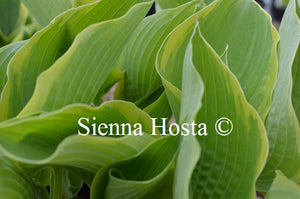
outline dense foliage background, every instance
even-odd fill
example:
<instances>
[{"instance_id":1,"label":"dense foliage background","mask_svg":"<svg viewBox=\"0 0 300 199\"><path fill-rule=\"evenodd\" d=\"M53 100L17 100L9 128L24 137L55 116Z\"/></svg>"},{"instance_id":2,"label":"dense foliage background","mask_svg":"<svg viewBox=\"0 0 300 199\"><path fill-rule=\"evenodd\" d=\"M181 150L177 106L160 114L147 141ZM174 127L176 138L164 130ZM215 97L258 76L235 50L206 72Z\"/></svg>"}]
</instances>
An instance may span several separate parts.
<instances>
[{"instance_id":1,"label":"dense foliage background","mask_svg":"<svg viewBox=\"0 0 300 199\"><path fill-rule=\"evenodd\" d=\"M290 0L282 20L279 31L273 26L271 17L253 0L135 0L0 0L0 199L34 198L135 198L171 198L254 199L257 194L268 199L300 199L300 130L299 126L300 104L299 98L300 64L300 9L297 0ZM100 123L142 123L144 136L78 136L79 127L78 120L83 117L89 118L89 129ZM153 129L158 135L153 137L152 118L165 118L177 124L206 123L208 136L161 136L162 128ZM232 133L226 137L216 133L215 122L224 117L229 118L233 125ZM154 2L157 11L154 15L146 16ZM102 101L108 92L114 95L114 100Z\"/></svg>"}]
</instances>

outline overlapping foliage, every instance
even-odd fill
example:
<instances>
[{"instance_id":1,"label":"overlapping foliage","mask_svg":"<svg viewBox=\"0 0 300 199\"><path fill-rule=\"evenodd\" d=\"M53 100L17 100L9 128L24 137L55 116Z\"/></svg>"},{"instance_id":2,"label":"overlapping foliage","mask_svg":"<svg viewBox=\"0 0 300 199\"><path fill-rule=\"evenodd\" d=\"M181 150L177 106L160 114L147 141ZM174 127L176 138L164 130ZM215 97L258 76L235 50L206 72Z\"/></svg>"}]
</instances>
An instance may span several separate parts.
<instances>
[{"instance_id":1,"label":"overlapping foliage","mask_svg":"<svg viewBox=\"0 0 300 199\"><path fill-rule=\"evenodd\" d=\"M300 71L300 9L296 0L291 0L284 16L279 32L274 28L268 15L258 4L251 0L175 0L155 0L158 12L150 16L146 15L154 1L148 0L67 0L59 1L37 0L0 0L0 9L0 73L0 196L7 199L24 198L76 198L83 182L90 186L90 198L157 198L168 199L199 198L254 199L258 190L269 199L299 197L300 167L299 89ZM106 136L78 136L78 118L97 118L97 123L142 123L144 135ZM161 128L154 129L157 136L152 135L152 118L169 118L173 116L178 124L194 122L207 124L207 136L160 136ZM215 122L222 117L230 118L234 128L229 136L222 136L216 133ZM103 103L101 99L116 82L115 100Z\"/></svg>"}]
</instances>

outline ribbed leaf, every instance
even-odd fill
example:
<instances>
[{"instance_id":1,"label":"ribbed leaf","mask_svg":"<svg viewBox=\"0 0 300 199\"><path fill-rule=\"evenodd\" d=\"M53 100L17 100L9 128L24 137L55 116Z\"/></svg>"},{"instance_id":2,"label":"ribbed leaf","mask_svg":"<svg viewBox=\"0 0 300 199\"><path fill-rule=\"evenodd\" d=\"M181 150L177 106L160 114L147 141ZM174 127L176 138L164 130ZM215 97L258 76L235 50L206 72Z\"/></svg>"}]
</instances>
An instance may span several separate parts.
<instances>
[{"instance_id":1,"label":"ribbed leaf","mask_svg":"<svg viewBox=\"0 0 300 199\"><path fill-rule=\"evenodd\" d=\"M31 164L51 164L68 166L80 168L90 172L95 172L101 167L119 160L126 159L136 154L151 142L154 139L146 133L152 133L151 121L148 115L129 102L113 101L104 104L98 108L93 108L82 105L73 105L56 112L23 118L8 120L0 124L0 135L3 139L0 140L0 146L4 153L11 158L19 161ZM140 123L145 136L127 136L120 138L106 137L102 137L97 134L97 130L100 123L119 123L117 124L128 123L133 124ZM83 119L83 123L91 130L89 135L93 135L93 124L97 124L95 132L97 136L77 136L79 130L83 134L87 133L86 129L79 126L78 120L83 117L88 118L89 122ZM114 134L117 130L113 130Z\"/></svg>"},{"instance_id":2,"label":"ribbed leaf","mask_svg":"<svg viewBox=\"0 0 300 199\"><path fill-rule=\"evenodd\" d=\"M0 192L1 198L10 199L21 199L44 198L40 196L35 194L33 187L31 183L32 182L27 181L24 176L17 171L16 170L13 165L11 161L6 158L2 156L0 156Z\"/></svg>"},{"instance_id":3,"label":"ribbed leaf","mask_svg":"<svg viewBox=\"0 0 300 199\"><path fill-rule=\"evenodd\" d=\"M71 10L56 18L54 22L40 32L34 35L20 51L16 55L10 64L9 69L9 80L4 92L3 97L0 103L0 107L1 111L0 116L0 121L16 116L24 107L31 97L35 88L37 78L43 71L47 69L69 48L77 34L90 25L99 22L119 17L125 14L131 6L141 0L129 0L127 1L117 0L113 3L109 0L103 0L98 3L74 9ZM84 42L89 38L85 38Z\"/></svg>"},{"instance_id":4,"label":"ribbed leaf","mask_svg":"<svg viewBox=\"0 0 300 199\"><path fill-rule=\"evenodd\" d=\"M59 14L67 10L68 9L72 8L72 0L50 0L52 1L46 0L21 0L25 5L28 9L30 13L39 24L43 27L44 27L49 24L50 21Z\"/></svg>"},{"instance_id":5,"label":"ribbed leaf","mask_svg":"<svg viewBox=\"0 0 300 199\"><path fill-rule=\"evenodd\" d=\"M266 196L265 199L293 199L300 198L300 187L294 182L290 180L281 173L283 172L277 171L276 173L276 177L273 182L271 186L269 191Z\"/></svg>"},{"instance_id":6,"label":"ribbed leaf","mask_svg":"<svg viewBox=\"0 0 300 199\"><path fill-rule=\"evenodd\" d=\"M8 42L17 32L25 23L27 15L27 11L23 4L18 0L0 0L0 37L2 36L5 41Z\"/></svg>"},{"instance_id":7,"label":"ribbed leaf","mask_svg":"<svg viewBox=\"0 0 300 199\"><path fill-rule=\"evenodd\" d=\"M193 57L197 56L193 54L193 49L192 40L190 40L184 56L184 59L182 69L182 92L181 103L180 118L180 122L192 122L195 118L202 105L202 99L204 92L204 84L202 79L195 67L193 61ZM195 35L198 27L198 22L197 25L193 33Z\"/></svg>"},{"instance_id":8,"label":"ribbed leaf","mask_svg":"<svg viewBox=\"0 0 300 199\"><path fill-rule=\"evenodd\" d=\"M112 166L110 169L106 168L102 171L100 170L94 181L92 192L92 199L103 198L112 199L124 198L147 199L156 198L163 199L172 198L171 189L170 185L172 185L172 176L168 174L175 157L178 146L178 138L169 136L156 140L140 154L130 160L122 162ZM104 183L108 183L105 186Z\"/></svg>"},{"instance_id":9,"label":"ribbed leaf","mask_svg":"<svg viewBox=\"0 0 300 199\"><path fill-rule=\"evenodd\" d=\"M190 36L193 31L193 25L196 19L196 13L194 16L187 20L177 28L170 34L174 35L176 32L176 36L174 36L174 42L170 41L170 45L167 50L165 45L163 45L160 50L165 55L158 54L156 62L156 67L166 91L167 96L173 113L177 122L178 120L179 122L181 102L182 72L182 68L184 57L186 53L187 46L189 42ZM192 118L193 116L189 117Z\"/></svg>"},{"instance_id":10,"label":"ribbed leaf","mask_svg":"<svg viewBox=\"0 0 300 199\"><path fill-rule=\"evenodd\" d=\"M237 80L233 74L221 60L216 53L204 39L197 28L192 40L193 54L193 63L197 72L203 80L204 87L203 104L195 119L196 123L206 123L208 136L204 137L196 136L201 146L201 156L193 172L190 184L190 198L255 198L255 182L259 174L263 167L267 153L267 143L265 131L263 124L258 114L246 100L242 90ZM165 42L160 51L157 62L157 67L162 77L166 89L172 93L171 89L176 88L178 92L187 86L181 88L182 81L182 77L177 75L178 71L182 71L183 60L187 45L197 17L197 15L195 15L177 28ZM215 128L215 124L218 119L223 117L228 117L232 122L233 126L232 133L226 137L217 134ZM196 111L199 107L199 101L195 107ZM172 95L167 95L171 102ZM173 46L177 43L177 47Z\"/></svg>"},{"instance_id":11,"label":"ribbed leaf","mask_svg":"<svg viewBox=\"0 0 300 199\"><path fill-rule=\"evenodd\" d=\"M178 157L176 163L175 175L174 179L173 188L173 198L176 199L186 198L190 198L190 184L193 172L199 159L201 151L200 149L200 145L196 138L190 135L191 136L184 137L182 138L179 151Z\"/></svg>"},{"instance_id":12,"label":"ribbed leaf","mask_svg":"<svg viewBox=\"0 0 300 199\"><path fill-rule=\"evenodd\" d=\"M291 0L281 23L280 32L281 40L278 48L279 70L278 78L274 92L273 99L270 112L266 121L266 127L270 144L270 152L267 163L258 183L259 190L267 191L275 175L275 170L281 170L287 177L299 182L300 180L300 131L299 122L295 113L292 103L292 66L300 41L300 24L299 15L296 14L297 4L295 0Z\"/></svg>"},{"instance_id":13,"label":"ribbed leaf","mask_svg":"<svg viewBox=\"0 0 300 199\"><path fill-rule=\"evenodd\" d=\"M255 110L248 103L236 78L220 60L200 35L196 34L193 40L193 60L196 68L203 79L205 90L203 98L203 107L199 112L196 119L199 122L204 121L208 126L208 131L213 133L203 139L198 137L203 152L196 168L194 171L191 183L194 198L212 197L237 198L255 198L255 183L258 176L264 165L267 152L267 142L265 130L263 124ZM225 138L215 134L215 124L211 122L223 117L228 117L233 124L232 134ZM211 185L214 185L213 191L209 192ZM226 145L226 152L223 150ZM247 146L247 142L252 144ZM206 67L208 66L216 66L214 67Z\"/></svg>"},{"instance_id":14,"label":"ribbed leaf","mask_svg":"<svg viewBox=\"0 0 300 199\"><path fill-rule=\"evenodd\" d=\"M193 52L191 40L186 50L185 57L184 56L182 79L183 79L182 86L182 95L181 104L180 119L181 123L191 123L195 118L202 105L202 99L204 91L204 84L193 63ZM191 178L195 167L199 159L200 155L200 147L199 143L195 137L192 135L181 137L181 143L179 153L176 164L174 186L173 193L175 199L189 198L190 184ZM190 132L193 129L189 128Z\"/></svg>"},{"instance_id":15,"label":"ribbed leaf","mask_svg":"<svg viewBox=\"0 0 300 199\"><path fill-rule=\"evenodd\" d=\"M127 41L135 29L144 17L151 6L152 2L138 4L132 7L126 15L120 18L93 25L82 32L77 36L73 44L70 48L50 69L46 71L39 77L35 91L32 97L20 114L23 115L40 111L49 111L59 109L66 105L74 103L91 103L96 96L98 91L102 86L109 74L111 70L115 65L125 46ZM94 55L90 52L96 52Z\"/></svg>"},{"instance_id":16,"label":"ribbed leaf","mask_svg":"<svg viewBox=\"0 0 300 199\"><path fill-rule=\"evenodd\" d=\"M199 26L204 37L220 56L228 44L228 66L238 79L245 94L246 98L249 102L258 112L262 118L264 120L270 108L272 94L276 79L277 73L277 62L276 51L277 43L279 38L276 30L272 25L270 18L261 8L258 4L250 0L230 0L226 1L218 0L205 9L199 16Z\"/></svg>"},{"instance_id":17,"label":"ribbed leaf","mask_svg":"<svg viewBox=\"0 0 300 199\"><path fill-rule=\"evenodd\" d=\"M8 45L0 49L0 94L1 94L4 87L7 81L7 68L10 61L15 54L19 49L21 47L27 42L23 41L21 42L16 43L9 45Z\"/></svg>"},{"instance_id":18,"label":"ribbed leaf","mask_svg":"<svg viewBox=\"0 0 300 199\"><path fill-rule=\"evenodd\" d=\"M161 86L160 80L155 70L155 60L157 52L158 51L166 36L179 24L195 12L196 2L191 2L191 3L181 6L175 9L170 9L159 12L152 16L145 18L133 34L124 52L124 60L123 64L125 69L125 81L123 85L124 99L129 100L134 102L140 99L145 98L152 94L155 90Z\"/></svg>"}]
</instances>

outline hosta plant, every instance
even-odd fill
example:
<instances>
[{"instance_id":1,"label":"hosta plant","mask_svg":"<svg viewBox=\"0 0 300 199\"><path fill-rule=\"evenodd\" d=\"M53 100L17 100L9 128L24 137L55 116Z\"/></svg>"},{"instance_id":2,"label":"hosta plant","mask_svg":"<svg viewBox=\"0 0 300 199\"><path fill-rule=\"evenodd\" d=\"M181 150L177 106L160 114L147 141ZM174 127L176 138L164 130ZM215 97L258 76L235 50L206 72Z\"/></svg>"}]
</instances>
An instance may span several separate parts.
<instances>
[{"instance_id":1,"label":"hosta plant","mask_svg":"<svg viewBox=\"0 0 300 199\"><path fill-rule=\"evenodd\" d=\"M11 199L49 198L53 199L82 197L82 185L90 187L84 198L115 198L208 199L255 199L258 193L268 199L286 198L295 199L300 198L300 130L299 126L300 106L300 47L300 9L296 0L290 0L278 32L272 24L271 18L255 1L249 0L134 0L0 0L0 94L0 198ZM157 11L154 15L146 16L154 2ZM114 100L103 100L107 93L114 96Z\"/></svg>"}]
</instances>

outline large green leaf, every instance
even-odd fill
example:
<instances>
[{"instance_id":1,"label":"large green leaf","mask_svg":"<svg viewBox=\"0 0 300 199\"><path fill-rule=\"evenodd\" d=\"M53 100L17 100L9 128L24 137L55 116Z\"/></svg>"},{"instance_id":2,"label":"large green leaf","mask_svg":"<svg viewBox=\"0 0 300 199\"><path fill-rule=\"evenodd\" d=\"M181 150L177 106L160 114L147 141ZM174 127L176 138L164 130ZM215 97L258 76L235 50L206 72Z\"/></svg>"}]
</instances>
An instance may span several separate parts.
<instances>
[{"instance_id":1,"label":"large green leaf","mask_svg":"<svg viewBox=\"0 0 300 199\"><path fill-rule=\"evenodd\" d=\"M93 184L92 193L92 199L102 198L113 199L122 198L149 199L154 198L165 199L172 198L172 189L170 185L172 185L172 175L168 175L171 169L170 169L175 158L176 152L178 148L178 138L169 136L157 140L153 143L137 156L129 160L111 166L111 168L102 168L96 176Z\"/></svg>"},{"instance_id":2,"label":"large green leaf","mask_svg":"<svg viewBox=\"0 0 300 199\"><path fill-rule=\"evenodd\" d=\"M8 74L8 84L5 89L0 105L1 112L0 115L0 121L16 116L22 109L24 107L31 97L35 88L37 79L41 72L47 69L69 48L77 34L90 25L99 22L119 17L125 14L132 5L141 1L139 0L129 0L127 1L117 0L113 3L109 0L103 0L97 3L79 8L73 9L56 18L54 22L40 32L34 35L20 51L16 55L10 64ZM85 38L82 42L86 42L87 38L82 34L81 38ZM81 63L84 64L89 65L86 63ZM81 54L78 58L82 56Z\"/></svg>"},{"instance_id":3,"label":"large green leaf","mask_svg":"<svg viewBox=\"0 0 300 199\"><path fill-rule=\"evenodd\" d=\"M275 175L275 170L281 170L287 177L299 182L300 178L300 130L299 123L292 104L292 66L300 40L300 22L299 17L296 11L298 5L295 0L291 0L282 21L280 31L281 40L278 48L279 70L278 78L274 92L273 99L270 112L266 121L266 127L270 144L270 152L267 163L258 183L258 188L265 191L268 189Z\"/></svg>"},{"instance_id":4,"label":"large green leaf","mask_svg":"<svg viewBox=\"0 0 300 199\"><path fill-rule=\"evenodd\" d=\"M192 48L193 52L192 59L195 69L199 75L192 78L202 78L204 87L202 106L195 119L195 123L206 123L208 136L204 137L196 136L197 139L201 146L201 156L193 172L190 184L190 197L195 198L255 198L255 182L264 165L267 153L267 142L265 130L262 121L257 113L247 101L237 79L212 48L204 39L198 28L192 39ZM194 16L178 27L169 37L161 48L157 61L157 68L161 76L169 98L171 102L174 95L177 98L173 101L178 101L178 97L182 89L188 86L182 87L186 83L182 83L183 60L187 46L197 18L202 12L207 14L207 9ZM218 135L216 132L215 124L218 119L224 117L229 118L233 124L232 133L226 137ZM195 104L195 110L199 109L200 102ZM200 97L203 88L198 91ZM191 110L188 106L185 110ZM215 4L210 7L214 8Z\"/></svg>"},{"instance_id":5,"label":"large green leaf","mask_svg":"<svg viewBox=\"0 0 300 199\"><path fill-rule=\"evenodd\" d=\"M69 50L49 69L39 76L34 94L20 114L23 115L40 111L49 111L59 109L66 105L74 103L91 103L96 96L98 91L102 86L109 74L111 70L115 65L125 46L129 38L147 13L153 2L145 2L133 6L128 13L124 16L116 19L93 25L81 32L76 38ZM90 52L96 52L94 55Z\"/></svg>"},{"instance_id":6,"label":"large green leaf","mask_svg":"<svg viewBox=\"0 0 300 199\"><path fill-rule=\"evenodd\" d=\"M0 0L0 37L2 36L5 41L8 42L17 32L25 23L27 15L27 11L23 4L18 0Z\"/></svg>"},{"instance_id":7,"label":"large green leaf","mask_svg":"<svg viewBox=\"0 0 300 199\"><path fill-rule=\"evenodd\" d=\"M68 9L72 8L72 0L50 0L52 1L46 0L21 0L25 5L28 9L30 13L40 25L44 27L44 26L48 25L51 20L59 14L67 10Z\"/></svg>"},{"instance_id":8,"label":"large green leaf","mask_svg":"<svg viewBox=\"0 0 300 199\"><path fill-rule=\"evenodd\" d=\"M20 173L22 172L17 171L14 167L12 162L8 159L0 155L0 194L2 198L11 199L20 199L45 198L35 192L34 187L29 180L25 178L26 177Z\"/></svg>"},{"instance_id":9,"label":"large green leaf","mask_svg":"<svg viewBox=\"0 0 300 199\"><path fill-rule=\"evenodd\" d=\"M0 95L7 81L7 68L10 61L15 54L19 49L21 47L26 43L26 41L23 41L9 45L6 46L0 49Z\"/></svg>"},{"instance_id":10,"label":"large green leaf","mask_svg":"<svg viewBox=\"0 0 300 199\"><path fill-rule=\"evenodd\" d=\"M277 171L276 173L276 177L273 182L271 186L269 191L266 196L265 199L293 199L300 198L300 187L294 182L290 180L281 173L283 172Z\"/></svg>"},{"instance_id":11,"label":"large green leaf","mask_svg":"<svg viewBox=\"0 0 300 199\"><path fill-rule=\"evenodd\" d=\"M211 196L229 198L255 198L255 183L258 176L264 165L268 147L264 126L257 113L248 103L236 78L221 61L199 33L193 39L193 61L204 82L205 88L203 99L203 105L196 118L198 122L204 121L208 126L208 132L214 132L203 139L198 137L203 152L193 174L191 185L194 197L199 198ZM213 122L225 116L230 119L233 124L232 134L225 138L215 133L215 126ZM207 191L214 184L212 193ZM223 150L226 145L226 152ZM247 146L247 142L252 144Z\"/></svg>"},{"instance_id":12,"label":"large green leaf","mask_svg":"<svg viewBox=\"0 0 300 199\"><path fill-rule=\"evenodd\" d=\"M228 66L238 79L245 94L246 98L249 102L258 112L262 118L264 120L270 108L272 94L276 79L277 71L277 60L276 51L277 43L279 38L276 30L272 25L270 17L264 12L258 4L251 0L218 0L210 5L206 10L199 15L199 24L202 33L205 38L219 55L223 54L225 48L228 44Z\"/></svg>"},{"instance_id":13,"label":"large green leaf","mask_svg":"<svg viewBox=\"0 0 300 199\"><path fill-rule=\"evenodd\" d=\"M134 105L130 103L119 101L113 101L104 104L98 108L93 108L83 105L75 105L67 107L58 111L40 115L9 120L0 124L0 135L3 139L0 140L0 146L5 155L13 159L30 164L50 164L61 165L80 168L94 173L101 167L119 160L126 159L134 155L149 144L154 139L148 133L152 133L152 127L150 117ZM125 123L129 123L133 125L136 123L141 123L144 136L125 136L118 138L111 136L100 137L97 133L99 123L107 123L105 124L115 123L120 124ZM96 128L96 136L77 136L79 131L83 134L87 133L86 128L90 128L90 135L93 135L93 124L97 124ZM78 120L83 117L89 119L89 122L84 120L81 122L87 126L85 128L80 126ZM115 127L112 133L116 134Z\"/></svg>"},{"instance_id":14,"label":"large green leaf","mask_svg":"<svg viewBox=\"0 0 300 199\"><path fill-rule=\"evenodd\" d=\"M218 0L208 6L197 14L199 25L204 36L220 56L224 53L224 49L228 48L227 57L229 67L237 77L242 87L246 97L250 104L256 108L262 118L264 119L270 108L272 92L275 84L277 67L276 54L276 47L278 40L277 32L271 23L270 17L255 3L249 0L235 0L224 1ZM182 64L183 57L179 57L173 62L168 64L173 65ZM177 116L180 109L178 103L173 102L172 104L177 104L173 107L173 111ZM173 77L168 77L175 80L179 79L182 71L178 70ZM176 86L179 88L181 87L181 79ZM185 47L188 40L185 40ZM187 31L192 32L191 28Z\"/></svg>"},{"instance_id":15,"label":"large green leaf","mask_svg":"<svg viewBox=\"0 0 300 199\"><path fill-rule=\"evenodd\" d=\"M191 123L195 118L198 112L202 105L202 99L204 92L204 85L202 80L200 76L194 66L193 61L193 52L191 40L186 50L183 64L182 83L182 97L181 101L180 122L183 123ZM199 143L195 137L192 135L181 137L181 143L179 152L176 164L174 186L173 193L175 199L189 198L190 184L191 178L195 167L199 159L200 155L200 148ZM190 132L193 129L189 128Z\"/></svg>"},{"instance_id":16,"label":"large green leaf","mask_svg":"<svg viewBox=\"0 0 300 199\"><path fill-rule=\"evenodd\" d=\"M132 101L136 101L147 97L152 94L155 90L161 86L160 80L155 69L155 60L157 52L159 49L165 38L174 28L188 17L193 14L196 8L196 3L195 1L173 9L168 9L146 18L142 22L137 28L133 34L124 52L124 59L123 63L125 70L125 81L123 84L124 99Z\"/></svg>"}]
</instances>

